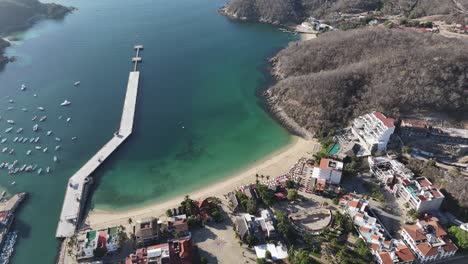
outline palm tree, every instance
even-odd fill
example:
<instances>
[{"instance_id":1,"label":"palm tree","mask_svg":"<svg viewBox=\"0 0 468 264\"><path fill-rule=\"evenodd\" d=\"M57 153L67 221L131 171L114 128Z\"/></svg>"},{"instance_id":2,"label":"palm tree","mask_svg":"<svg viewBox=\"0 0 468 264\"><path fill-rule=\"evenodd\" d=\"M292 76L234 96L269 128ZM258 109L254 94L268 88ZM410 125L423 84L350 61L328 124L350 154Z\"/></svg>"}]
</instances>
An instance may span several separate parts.
<instances>
[{"instance_id":1,"label":"palm tree","mask_svg":"<svg viewBox=\"0 0 468 264\"><path fill-rule=\"evenodd\" d=\"M128 224L131 225L133 222L132 218L129 218L128 220Z\"/></svg>"},{"instance_id":2,"label":"palm tree","mask_svg":"<svg viewBox=\"0 0 468 264\"><path fill-rule=\"evenodd\" d=\"M270 178L270 176L268 175L266 177L268 181Z\"/></svg>"},{"instance_id":3,"label":"palm tree","mask_svg":"<svg viewBox=\"0 0 468 264\"><path fill-rule=\"evenodd\" d=\"M263 180L265 176L262 174L261 177Z\"/></svg>"}]
</instances>

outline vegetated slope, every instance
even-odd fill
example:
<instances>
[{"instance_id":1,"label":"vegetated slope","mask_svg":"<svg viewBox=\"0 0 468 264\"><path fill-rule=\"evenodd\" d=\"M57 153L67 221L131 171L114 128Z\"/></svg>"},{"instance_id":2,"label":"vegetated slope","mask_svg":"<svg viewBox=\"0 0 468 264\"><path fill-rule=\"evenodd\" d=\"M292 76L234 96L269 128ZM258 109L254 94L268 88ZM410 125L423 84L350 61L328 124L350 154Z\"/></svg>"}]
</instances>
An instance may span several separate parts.
<instances>
[{"instance_id":1,"label":"vegetated slope","mask_svg":"<svg viewBox=\"0 0 468 264\"><path fill-rule=\"evenodd\" d=\"M63 6L51 3L42 3L37 0L0 0L0 33L3 33L15 30L22 29L30 24L33 20L41 17L57 19L64 17L71 9Z\"/></svg>"},{"instance_id":2,"label":"vegetated slope","mask_svg":"<svg viewBox=\"0 0 468 264\"><path fill-rule=\"evenodd\" d=\"M358 13L370 11L380 10L385 14L390 14L395 15L400 14L412 18L430 15L449 15L466 17L468 15L462 11L468 9L468 0L365 0L232 0L222 9L223 13L231 17L239 19L261 21L276 24L299 23L309 16L313 16L319 18L325 18L333 12L352 13Z\"/></svg>"},{"instance_id":3,"label":"vegetated slope","mask_svg":"<svg viewBox=\"0 0 468 264\"><path fill-rule=\"evenodd\" d=\"M0 36L14 31L23 30L30 26L35 21L42 18L61 19L73 9L52 3L42 3L37 0L0 0ZM9 61L3 54L3 50L10 44L2 39L0 39L0 69Z\"/></svg>"},{"instance_id":4,"label":"vegetated slope","mask_svg":"<svg viewBox=\"0 0 468 264\"><path fill-rule=\"evenodd\" d=\"M412 113L425 110L457 113L466 118L467 100L468 43L464 40L450 39L427 33L378 27L342 32L330 32L315 40L291 44L274 58L274 72L280 80L276 85L268 90L270 102L273 108L282 108L286 114L301 126L313 132L319 129L328 129L344 125L353 117L374 110L379 110L393 117L398 117L400 113Z\"/></svg>"},{"instance_id":5,"label":"vegetated slope","mask_svg":"<svg viewBox=\"0 0 468 264\"><path fill-rule=\"evenodd\" d=\"M227 15L234 18L246 20L256 20L275 24L296 23L302 22L308 16L313 15L319 17L329 12L341 10L344 12L362 12L376 9L381 7L381 0L232 0L224 7L223 12Z\"/></svg>"}]
</instances>

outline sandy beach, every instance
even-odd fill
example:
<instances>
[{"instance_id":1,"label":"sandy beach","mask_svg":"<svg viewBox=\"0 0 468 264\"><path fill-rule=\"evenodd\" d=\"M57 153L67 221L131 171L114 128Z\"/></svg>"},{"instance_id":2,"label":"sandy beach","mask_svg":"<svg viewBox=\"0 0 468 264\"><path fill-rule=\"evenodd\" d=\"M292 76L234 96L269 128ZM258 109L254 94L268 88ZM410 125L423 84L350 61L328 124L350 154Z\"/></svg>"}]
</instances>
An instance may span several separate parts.
<instances>
[{"instance_id":1,"label":"sandy beach","mask_svg":"<svg viewBox=\"0 0 468 264\"><path fill-rule=\"evenodd\" d=\"M188 193L192 199L196 200L205 198L211 196L216 196L220 198L225 198L222 196L242 185L255 182L255 175L258 174L268 175L272 178L287 173L298 159L305 156L309 156L317 151L319 147L318 141L307 140L297 137L293 137L290 144L279 150L269 155L248 168L211 185L202 189ZM115 225L127 225L129 217L135 220L140 218L149 216L160 217L164 216L167 209L177 207L183 199L185 195L181 195L165 201L161 201L144 207L123 211L116 211L94 210L90 211L85 221L86 225L94 229Z\"/></svg>"}]
</instances>

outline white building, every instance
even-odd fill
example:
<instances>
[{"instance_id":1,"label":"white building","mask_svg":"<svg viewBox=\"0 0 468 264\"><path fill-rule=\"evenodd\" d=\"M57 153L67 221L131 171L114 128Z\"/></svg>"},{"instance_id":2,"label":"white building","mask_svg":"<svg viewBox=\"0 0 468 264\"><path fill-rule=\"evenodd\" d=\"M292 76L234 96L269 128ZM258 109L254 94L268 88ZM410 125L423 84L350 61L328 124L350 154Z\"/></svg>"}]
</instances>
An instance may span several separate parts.
<instances>
[{"instance_id":1,"label":"white building","mask_svg":"<svg viewBox=\"0 0 468 264\"><path fill-rule=\"evenodd\" d=\"M94 251L98 248L105 248L106 252L110 253L114 252L118 250L120 246L120 233L123 231L118 227L111 227L111 228L99 230L92 230L87 232L78 238L78 242L77 259L83 259L90 258L94 257Z\"/></svg>"},{"instance_id":2,"label":"white building","mask_svg":"<svg viewBox=\"0 0 468 264\"><path fill-rule=\"evenodd\" d=\"M347 203L346 212L351 218L359 234L359 236L369 247L375 259L376 263L383 264L409 264L414 262L415 258L409 248L404 244L402 240L392 239L387 239L385 227L379 223L377 219L369 215L368 210L368 202L363 199L355 199Z\"/></svg>"},{"instance_id":3,"label":"white building","mask_svg":"<svg viewBox=\"0 0 468 264\"><path fill-rule=\"evenodd\" d=\"M390 136L394 133L395 127L394 123L394 119L388 118L379 112L374 112L359 117L354 120L351 129L352 133L357 137L363 146L371 153L378 150L381 151L386 151Z\"/></svg>"},{"instance_id":4,"label":"white building","mask_svg":"<svg viewBox=\"0 0 468 264\"><path fill-rule=\"evenodd\" d=\"M335 184L339 184L341 180L342 173L343 167L343 163L332 159L321 159L319 167L314 167L312 174L312 177L318 179L316 180L322 179L326 180L328 183Z\"/></svg>"},{"instance_id":5,"label":"white building","mask_svg":"<svg viewBox=\"0 0 468 264\"><path fill-rule=\"evenodd\" d=\"M411 225L405 225L401 230L401 234L402 238L405 242L415 254L420 263L424 263L454 256L458 248L448 237L446 231L441 227L436 219L430 219L426 221L419 221L415 224Z\"/></svg>"},{"instance_id":6,"label":"white building","mask_svg":"<svg viewBox=\"0 0 468 264\"><path fill-rule=\"evenodd\" d=\"M248 214L242 214L236 218L237 231L242 239L243 239L248 235L261 236L269 238L274 238L276 235L276 231L273 224L270 212L267 210L261 210L261 217L256 217L252 215Z\"/></svg>"},{"instance_id":7,"label":"white building","mask_svg":"<svg viewBox=\"0 0 468 264\"><path fill-rule=\"evenodd\" d=\"M438 189L434 187L432 183L425 177L420 177L413 180L403 179L399 179L399 183L395 185L396 195L398 197L409 204L409 206L419 212L425 212L437 210L439 209L445 197Z\"/></svg>"},{"instance_id":8,"label":"white building","mask_svg":"<svg viewBox=\"0 0 468 264\"><path fill-rule=\"evenodd\" d=\"M272 260L279 260L288 258L288 256L287 247L279 242L278 245L272 244L267 244L259 245L254 247L256 254L257 258L265 258L266 252L267 251L271 252Z\"/></svg>"},{"instance_id":9,"label":"white building","mask_svg":"<svg viewBox=\"0 0 468 264\"><path fill-rule=\"evenodd\" d=\"M398 178L411 179L414 177L414 173L412 172L401 163L393 159L385 157L378 157L368 156L368 163L370 168L370 172L378 179L385 184L391 184L394 180Z\"/></svg>"}]
</instances>

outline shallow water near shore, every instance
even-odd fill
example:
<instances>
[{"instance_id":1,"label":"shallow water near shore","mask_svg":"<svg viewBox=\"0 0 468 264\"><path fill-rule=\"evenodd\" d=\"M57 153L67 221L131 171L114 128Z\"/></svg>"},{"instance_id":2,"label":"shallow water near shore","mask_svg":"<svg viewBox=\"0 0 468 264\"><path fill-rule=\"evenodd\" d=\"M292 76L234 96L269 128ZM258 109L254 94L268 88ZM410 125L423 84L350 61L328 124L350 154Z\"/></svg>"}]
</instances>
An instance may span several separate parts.
<instances>
[{"instance_id":1,"label":"shallow water near shore","mask_svg":"<svg viewBox=\"0 0 468 264\"><path fill-rule=\"evenodd\" d=\"M14 147L16 153L13 157L0 153L3 161L17 160L52 167L53 174L20 174L10 177L5 170L0 170L0 184L8 189L9 193L28 191L30 196L19 213L16 228L20 233L12 263L31 263L32 258L37 263L52 263L56 255L58 243L54 237L66 183L69 177L101 147L118 127L128 75L132 67L130 60L134 53L132 48L135 43L145 44L134 135L96 172L97 181L91 207L116 210L145 205L208 185L246 167L290 142L290 135L262 109L262 103L257 94L269 82L263 70L266 66L266 59L289 42L288 36L267 25L235 23L217 13L217 9L224 4L224 0L202 1L195 0L89 1L74 1L62 0L56 2L79 7L78 11L57 22L51 21L41 22L25 33L19 35L25 39L7 50L8 55L18 55L19 61L7 65L0 75L0 111L3 119L0 123L0 135L7 128L6 119L14 119L16 128L23 126L28 137L34 135L31 118L35 115L48 115L41 132L41 145L50 147L47 153L35 152L27 158L24 152L33 145L15 145L9 140L4 147ZM54 130L54 136L62 138L62 148L57 154L50 151L57 143L45 135L46 130ZM9 98L14 99L15 109L7 112ZM66 98L73 104L67 108L58 106ZM24 82L29 88L22 93L19 88ZM47 110L41 114L35 109L41 105ZM71 117L70 124L57 117ZM59 156L59 164L52 161L53 155ZM80 80L82 85L74 87L73 82ZM22 106L28 108L28 112L21 111ZM70 140L77 135L78 141Z\"/></svg>"}]
</instances>

